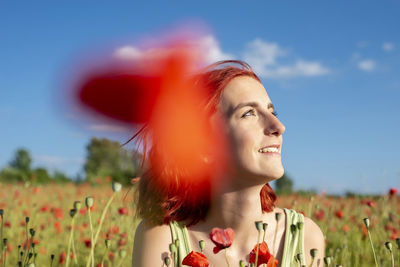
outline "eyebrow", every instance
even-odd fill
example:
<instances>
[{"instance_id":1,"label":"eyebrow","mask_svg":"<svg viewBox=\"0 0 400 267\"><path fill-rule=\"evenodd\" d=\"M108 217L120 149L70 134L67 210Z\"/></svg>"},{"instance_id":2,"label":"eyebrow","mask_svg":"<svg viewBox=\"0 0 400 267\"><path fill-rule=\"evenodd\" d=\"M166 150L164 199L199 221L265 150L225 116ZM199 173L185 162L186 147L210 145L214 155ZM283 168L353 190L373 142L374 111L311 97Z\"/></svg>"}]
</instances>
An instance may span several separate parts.
<instances>
[{"instance_id":1,"label":"eyebrow","mask_svg":"<svg viewBox=\"0 0 400 267\"><path fill-rule=\"evenodd\" d=\"M245 103L241 103L236 106L232 108L231 107L227 114L231 115L236 111L241 108L248 106L256 108L260 106L257 102L243 102ZM270 101L267 106L268 109L273 108L271 109L275 110L274 106Z\"/></svg>"}]
</instances>

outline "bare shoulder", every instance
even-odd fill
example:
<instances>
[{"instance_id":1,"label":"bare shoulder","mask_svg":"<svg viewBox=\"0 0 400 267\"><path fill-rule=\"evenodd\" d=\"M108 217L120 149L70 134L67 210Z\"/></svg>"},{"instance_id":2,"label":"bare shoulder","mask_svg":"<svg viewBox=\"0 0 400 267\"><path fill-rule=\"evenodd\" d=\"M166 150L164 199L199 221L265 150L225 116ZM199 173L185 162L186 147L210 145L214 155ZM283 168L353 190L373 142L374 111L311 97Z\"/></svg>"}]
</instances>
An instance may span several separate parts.
<instances>
[{"instance_id":1,"label":"bare shoulder","mask_svg":"<svg viewBox=\"0 0 400 267\"><path fill-rule=\"evenodd\" d=\"M160 225L154 226L142 221L136 229L134 241L132 260L132 267L163 266L163 259L168 255L169 251L169 245L171 242L171 233L169 225Z\"/></svg>"},{"instance_id":2,"label":"bare shoulder","mask_svg":"<svg viewBox=\"0 0 400 267\"><path fill-rule=\"evenodd\" d=\"M325 240L324 235L321 230L319 226L311 219L305 216L304 221L304 244L305 250L306 256L305 254L307 264L311 263L311 257L310 253L311 249L317 249L317 251L313 266L323 266L323 261L325 246Z\"/></svg>"}]
</instances>

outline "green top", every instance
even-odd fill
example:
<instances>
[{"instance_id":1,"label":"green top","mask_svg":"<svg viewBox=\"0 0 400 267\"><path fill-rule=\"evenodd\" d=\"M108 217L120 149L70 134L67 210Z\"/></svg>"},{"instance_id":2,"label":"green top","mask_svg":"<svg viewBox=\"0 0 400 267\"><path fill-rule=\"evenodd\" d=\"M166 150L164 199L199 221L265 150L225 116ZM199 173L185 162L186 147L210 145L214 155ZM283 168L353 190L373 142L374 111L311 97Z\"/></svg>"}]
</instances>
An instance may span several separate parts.
<instances>
[{"instance_id":1,"label":"green top","mask_svg":"<svg viewBox=\"0 0 400 267\"><path fill-rule=\"evenodd\" d=\"M304 248L304 229L303 225L304 221L304 216L296 211L289 209L284 209L286 216L286 223L285 238L282 258L281 263L281 267L289 267L298 265L297 258L297 254L301 254L301 266L305 265L304 255L305 257ZM171 222L170 227L172 236L172 240L179 240L180 244L178 248L177 259L178 267L184 266L181 263L186 255L192 251L188 234L186 226L180 222Z\"/></svg>"}]
</instances>

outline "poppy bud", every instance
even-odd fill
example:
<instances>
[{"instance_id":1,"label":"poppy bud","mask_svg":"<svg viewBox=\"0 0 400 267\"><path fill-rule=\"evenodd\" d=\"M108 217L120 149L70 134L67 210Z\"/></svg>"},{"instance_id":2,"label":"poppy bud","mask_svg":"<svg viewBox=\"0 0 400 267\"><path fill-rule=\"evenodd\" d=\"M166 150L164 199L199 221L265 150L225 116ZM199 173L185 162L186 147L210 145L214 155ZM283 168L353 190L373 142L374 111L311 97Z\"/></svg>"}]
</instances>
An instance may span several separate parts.
<instances>
[{"instance_id":1,"label":"poppy bud","mask_svg":"<svg viewBox=\"0 0 400 267\"><path fill-rule=\"evenodd\" d=\"M120 192L122 187L122 186L121 184L117 182L113 182L112 185L112 190L115 192Z\"/></svg>"},{"instance_id":2,"label":"poppy bud","mask_svg":"<svg viewBox=\"0 0 400 267\"><path fill-rule=\"evenodd\" d=\"M35 234L35 230L32 228L30 228L29 231L31 236L33 237Z\"/></svg>"},{"instance_id":3,"label":"poppy bud","mask_svg":"<svg viewBox=\"0 0 400 267\"><path fill-rule=\"evenodd\" d=\"M268 227L268 223L263 223L263 230L266 231Z\"/></svg>"},{"instance_id":4,"label":"poppy bud","mask_svg":"<svg viewBox=\"0 0 400 267\"><path fill-rule=\"evenodd\" d=\"M293 235L295 234L297 230L297 226L294 224L293 223L290 227L291 231Z\"/></svg>"},{"instance_id":5,"label":"poppy bud","mask_svg":"<svg viewBox=\"0 0 400 267\"><path fill-rule=\"evenodd\" d=\"M245 267L245 262L242 260L241 259L239 263L240 267Z\"/></svg>"},{"instance_id":6,"label":"poppy bud","mask_svg":"<svg viewBox=\"0 0 400 267\"><path fill-rule=\"evenodd\" d=\"M261 231L263 226L263 222L261 221L256 221L255 224L257 231Z\"/></svg>"},{"instance_id":7,"label":"poppy bud","mask_svg":"<svg viewBox=\"0 0 400 267\"><path fill-rule=\"evenodd\" d=\"M275 214L275 218L277 222L280 220L282 214L278 212L276 213Z\"/></svg>"},{"instance_id":8,"label":"poppy bud","mask_svg":"<svg viewBox=\"0 0 400 267\"><path fill-rule=\"evenodd\" d=\"M400 248L400 238L396 238L396 243L399 250Z\"/></svg>"},{"instance_id":9,"label":"poppy bud","mask_svg":"<svg viewBox=\"0 0 400 267\"><path fill-rule=\"evenodd\" d=\"M168 257L165 257L164 260L165 265L168 267L170 265L171 261L172 260Z\"/></svg>"},{"instance_id":10,"label":"poppy bud","mask_svg":"<svg viewBox=\"0 0 400 267\"><path fill-rule=\"evenodd\" d=\"M29 223L30 218L28 217L26 217L25 220L26 223Z\"/></svg>"},{"instance_id":11,"label":"poppy bud","mask_svg":"<svg viewBox=\"0 0 400 267\"><path fill-rule=\"evenodd\" d=\"M7 244L7 238L4 238L3 241L3 245L6 246Z\"/></svg>"},{"instance_id":12,"label":"poppy bud","mask_svg":"<svg viewBox=\"0 0 400 267\"><path fill-rule=\"evenodd\" d=\"M392 251L392 246L391 242L385 242L385 246L391 253Z\"/></svg>"},{"instance_id":13,"label":"poppy bud","mask_svg":"<svg viewBox=\"0 0 400 267\"><path fill-rule=\"evenodd\" d=\"M327 266L328 265L331 263L331 257L327 256L328 257L324 257L324 262Z\"/></svg>"},{"instance_id":14,"label":"poppy bud","mask_svg":"<svg viewBox=\"0 0 400 267\"><path fill-rule=\"evenodd\" d=\"M315 258L316 257L318 253L318 249L314 248L310 250L310 254L312 258Z\"/></svg>"},{"instance_id":15,"label":"poppy bud","mask_svg":"<svg viewBox=\"0 0 400 267\"><path fill-rule=\"evenodd\" d=\"M4 210L2 209L0 209L0 215L2 218L4 214Z\"/></svg>"},{"instance_id":16,"label":"poppy bud","mask_svg":"<svg viewBox=\"0 0 400 267\"><path fill-rule=\"evenodd\" d=\"M370 224L370 220L368 218L364 218L363 220L366 227L369 229Z\"/></svg>"},{"instance_id":17,"label":"poppy bud","mask_svg":"<svg viewBox=\"0 0 400 267\"><path fill-rule=\"evenodd\" d=\"M174 242L177 249L178 247L179 249L180 243L181 242L177 239L176 238Z\"/></svg>"},{"instance_id":18,"label":"poppy bud","mask_svg":"<svg viewBox=\"0 0 400 267\"><path fill-rule=\"evenodd\" d=\"M298 222L297 224L297 228L300 230L302 230L303 226L303 222Z\"/></svg>"},{"instance_id":19,"label":"poppy bud","mask_svg":"<svg viewBox=\"0 0 400 267\"><path fill-rule=\"evenodd\" d=\"M71 209L69 213L71 218L75 218L73 217L77 214L77 210L75 209Z\"/></svg>"},{"instance_id":20,"label":"poppy bud","mask_svg":"<svg viewBox=\"0 0 400 267\"><path fill-rule=\"evenodd\" d=\"M312 196L310 196L309 200L312 202L314 199L314 197Z\"/></svg>"},{"instance_id":21,"label":"poppy bud","mask_svg":"<svg viewBox=\"0 0 400 267\"><path fill-rule=\"evenodd\" d=\"M106 249L107 248L109 248L111 244L111 240L110 239L106 239L105 242Z\"/></svg>"},{"instance_id":22,"label":"poppy bud","mask_svg":"<svg viewBox=\"0 0 400 267\"><path fill-rule=\"evenodd\" d=\"M54 254L51 254L51 258L50 256L51 260L54 260L55 256Z\"/></svg>"},{"instance_id":23,"label":"poppy bud","mask_svg":"<svg viewBox=\"0 0 400 267\"><path fill-rule=\"evenodd\" d=\"M301 263L303 260L303 255L300 253L299 252L296 256L298 261Z\"/></svg>"},{"instance_id":24,"label":"poppy bud","mask_svg":"<svg viewBox=\"0 0 400 267\"><path fill-rule=\"evenodd\" d=\"M205 241L204 240L200 240L199 242L199 246L202 252L204 250L205 246Z\"/></svg>"},{"instance_id":25,"label":"poppy bud","mask_svg":"<svg viewBox=\"0 0 400 267\"><path fill-rule=\"evenodd\" d=\"M174 243L172 243L169 245L169 249L171 253L176 253L177 251L177 249Z\"/></svg>"},{"instance_id":26,"label":"poppy bud","mask_svg":"<svg viewBox=\"0 0 400 267\"><path fill-rule=\"evenodd\" d=\"M119 256L120 258L124 258L126 255L126 251L124 250L120 250L119 252Z\"/></svg>"},{"instance_id":27,"label":"poppy bud","mask_svg":"<svg viewBox=\"0 0 400 267\"><path fill-rule=\"evenodd\" d=\"M74 209L78 211L79 210L81 209L81 202L79 201L75 201L73 207L74 205Z\"/></svg>"},{"instance_id":28,"label":"poppy bud","mask_svg":"<svg viewBox=\"0 0 400 267\"><path fill-rule=\"evenodd\" d=\"M91 208L93 205L94 200L93 197L86 197L85 200L85 204L87 208Z\"/></svg>"}]
</instances>

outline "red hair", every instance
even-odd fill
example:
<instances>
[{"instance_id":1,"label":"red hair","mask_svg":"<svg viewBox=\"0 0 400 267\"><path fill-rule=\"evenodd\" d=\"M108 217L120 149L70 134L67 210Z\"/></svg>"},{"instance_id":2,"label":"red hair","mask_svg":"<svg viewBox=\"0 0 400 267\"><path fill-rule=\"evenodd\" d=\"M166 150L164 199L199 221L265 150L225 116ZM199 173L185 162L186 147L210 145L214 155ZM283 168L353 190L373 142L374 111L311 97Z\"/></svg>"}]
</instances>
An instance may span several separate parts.
<instances>
[{"instance_id":1,"label":"red hair","mask_svg":"<svg viewBox=\"0 0 400 267\"><path fill-rule=\"evenodd\" d=\"M186 174L184 169L165 163L161 171L155 171L151 164L140 178L138 189L138 200L136 208L138 215L143 218L154 224L167 224L171 221L185 221L188 226L195 224L206 217L210 206L211 197L210 192L210 185L211 173L197 179L184 179ZM241 61L230 60L218 62L209 66L194 78L194 83L199 83L207 89L207 102L204 103L205 109L211 115L217 110L217 106L220 101L221 93L229 82L236 77L243 76L248 76L260 81L249 65ZM274 208L277 197L270 185L267 182L260 191L260 196L261 208L263 212L271 212ZM169 153L164 151L158 151L154 145L147 154L147 148L148 130L145 125L134 137L138 143L143 145L144 153L144 159L148 157L151 163L152 158L156 158L159 153Z\"/></svg>"}]
</instances>

